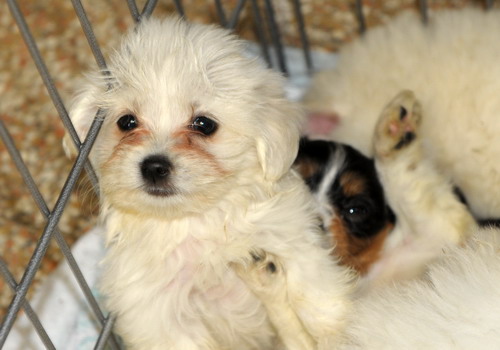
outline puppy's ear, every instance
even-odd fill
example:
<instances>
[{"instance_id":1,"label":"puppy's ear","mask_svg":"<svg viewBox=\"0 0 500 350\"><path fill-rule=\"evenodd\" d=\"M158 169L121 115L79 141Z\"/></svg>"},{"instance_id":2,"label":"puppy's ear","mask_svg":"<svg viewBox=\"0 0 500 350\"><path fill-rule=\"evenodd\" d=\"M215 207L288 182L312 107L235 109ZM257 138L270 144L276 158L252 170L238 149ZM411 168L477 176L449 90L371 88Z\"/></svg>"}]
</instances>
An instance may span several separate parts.
<instances>
[{"instance_id":1,"label":"puppy's ear","mask_svg":"<svg viewBox=\"0 0 500 350\"><path fill-rule=\"evenodd\" d=\"M86 136L98 109L94 96L93 88L89 86L89 87L80 91L74 98L69 112L71 120L81 142L85 140ZM65 152L68 157L73 157L77 155L77 150L69 133L67 131L63 141L63 145Z\"/></svg>"},{"instance_id":2,"label":"puppy's ear","mask_svg":"<svg viewBox=\"0 0 500 350\"><path fill-rule=\"evenodd\" d=\"M294 169L300 174L303 179L308 179L320 171L320 162L310 153L316 151L313 147L315 142L303 137L300 141L299 149L298 154L295 160L294 165Z\"/></svg>"},{"instance_id":3,"label":"puppy's ear","mask_svg":"<svg viewBox=\"0 0 500 350\"><path fill-rule=\"evenodd\" d=\"M298 151L300 133L303 117L303 113L294 103L283 100L272 104L272 106L267 108L262 123L263 127L257 139L257 153L265 178L272 181L276 180L283 176L292 166Z\"/></svg>"}]
</instances>

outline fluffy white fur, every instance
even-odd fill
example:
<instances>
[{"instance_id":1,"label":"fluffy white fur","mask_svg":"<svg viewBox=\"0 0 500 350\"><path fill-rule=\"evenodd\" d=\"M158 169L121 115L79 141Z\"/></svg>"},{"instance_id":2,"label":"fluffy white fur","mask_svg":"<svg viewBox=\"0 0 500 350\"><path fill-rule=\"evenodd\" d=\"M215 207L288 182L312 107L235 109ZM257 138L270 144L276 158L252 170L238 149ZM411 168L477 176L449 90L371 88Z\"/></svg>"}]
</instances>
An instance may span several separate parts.
<instances>
[{"instance_id":1,"label":"fluffy white fur","mask_svg":"<svg viewBox=\"0 0 500 350\"><path fill-rule=\"evenodd\" d=\"M500 120L499 116L500 104L500 47L498 40L500 33L500 12L496 10L486 12L481 9L466 9L462 10L444 10L431 13L428 26L423 26L417 13L404 13L385 25L368 31L364 38L344 47L340 53L336 69L318 73L304 101L309 110L329 114L336 114L341 120L329 136L334 140L349 143L369 156L373 154L372 143L373 133L380 110L399 91L405 89L413 90L421 101L426 117L422 126L422 135L425 145L425 156L434 160L439 170L444 172L464 193L475 215L483 218L500 216L500 161Z\"/></svg>"},{"instance_id":2,"label":"fluffy white fur","mask_svg":"<svg viewBox=\"0 0 500 350\"><path fill-rule=\"evenodd\" d=\"M482 229L471 233L472 237L464 245L445 248L440 259L429 265L425 274L411 281L389 284L365 294L354 301L352 310L347 316L347 325L339 340L328 349L348 350L355 349L377 350L406 349L410 350L431 349L480 349L491 350L500 348L500 330L498 326L500 319L500 231L496 229ZM287 319L294 319L293 311L282 297L283 291L280 286L285 280L279 272L264 278L254 279L259 286L255 288L262 297L269 296L271 302L266 305L271 313L283 315L291 314ZM294 329L294 340L304 340L293 349L317 349L316 344L309 345L310 338L305 329ZM290 322L277 322L275 328L285 325L290 326ZM286 329L282 329L282 334L291 333Z\"/></svg>"},{"instance_id":3,"label":"fluffy white fur","mask_svg":"<svg viewBox=\"0 0 500 350\"><path fill-rule=\"evenodd\" d=\"M381 259L365 278L353 307L347 316L347 325L340 341L330 349L496 349L500 346L500 331L498 327L500 320L500 230L478 230L473 219L464 206L453 196L451 186L423 156L418 127L422 121L421 108L413 93L405 90L396 96L383 111L375 129L374 145L376 162L385 187L389 186L389 200L396 213L399 223L385 247ZM268 257L267 264L271 261L278 267L274 272L257 265L250 272L255 293L268 300L265 304L270 314L291 315L286 317L293 319L293 311L285 297L286 267L280 266L279 257ZM296 327L293 333L301 336L303 346L296 346L297 349L315 349L316 344L310 345L306 330ZM290 334L289 329L279 329L283 325L291 324L271 318L272 322L281 334ZM388 279L398 279L394 283L372 284ZM416 277L403 281L401 277Z\"/></svg>"},{"instance_id":4,"label":"fluffy white fur","mask_svg":"<svg viewBox=\"0 0 500 350\"><path fill-rule=\"evenodd\" d=\"M375 164L389 204L396 216L396 223L394 228L385 240L379 259L371 266L363 280L364 287L371 287L382 282L395 279L399 280L419 276L429 263L441 256L443 247L459 245L476 229L476 222L464 204L458 200L449 181L436 168L433 162L423 154L422 125L427 117L422 115L422 106L412 91L402 91L383 110L375 127L374 138L374 152Z\"/></svg>"},{"instance_id":5,"label":"fluffy white fur","mask_svg":"<svg viewBox=\"0 0 500 350\"><path fill-rule=\"evenodd\" d=\"M445 249L443 258L431 265L424 277L406 283L387 286L357 301L353 310L349 315L349 321L343 345L339 349L365 349L376 350L407 349L411 350L424 349L478 349L491 350L500 348L500 248L500 231L484 229L473 233L473 237L462 247L455 246Z\"/></svg>"},{"instance_id":6,"label":"fluffy white fur","mask_svg":"<svg viewBox=\"0 0 500 350\"><path fill-rule=\"evenodd\" d=\"M348 310L353 283L350 272L334 263L322 244L317 212L308 190L296 174L289 170L296 154L302 113L295 105L285 100L283 93L283 79L259 62L244 56L241 42L224 30L215 27L193 24L172 18L164 20L147 19L126 36L121 47L112 56L109 63L110 81L95 73L76 97L71 116L80 136L84 137L98 107L106 110L104 123L91 154L91 160L99 176L102 205L101 216L107 231L107 255L103 263L102 289L108 309L117 316L116 329L130 349L277 349L279 339L263 304L236 273L253 264L251 253L277 256L286 273L285 285L287 300L298 317L289 327L294 328L298 322L315 342L325 343L341 331ZM150 155L165 155L173 166L166 185L169 195L155 196L146 191L140 168L141 162ZM214 135L206 136L193 130L193 119L200 115L208 116L219 123ZM136 116L138 126L130 131L121 131L116 121L128 114Z\"/></svg>"}]
</instances>

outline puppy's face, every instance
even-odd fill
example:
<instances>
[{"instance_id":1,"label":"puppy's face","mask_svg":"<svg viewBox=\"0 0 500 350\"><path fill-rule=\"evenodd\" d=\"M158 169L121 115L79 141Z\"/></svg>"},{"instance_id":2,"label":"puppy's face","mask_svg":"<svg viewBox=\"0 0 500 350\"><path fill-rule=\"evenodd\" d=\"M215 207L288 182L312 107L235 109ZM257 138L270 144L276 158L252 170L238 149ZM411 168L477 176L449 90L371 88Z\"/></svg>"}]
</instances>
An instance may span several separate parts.
<instances>
[{"instance_id":1,"label":"puppy's face","mask_svg":"<svg viewBox=\"0 0 500 350\"><path fill-rule=\"evenodd\" d=\"M83 138L98 108L105 109L105 119L91 156L99 177L102 194L114 206L126 211L162 215L180 215L200 213L214 205L229 192L253 182L274 181L287 172L295 157L301 116L297 108L284 100L281 78L263 67L260 63L243 56L241 43L225 31L214 27L188 24L177 19L157 20L151 19L144 22L126 37L120 50L114 54L108 68L112 79L94 78L77 97L71 115L79 134ZM110 82L111 88L105 86Z\"/></svg>"},{"instance_id":2,"label":"puppy's face","mask_svg":"<svg viewBox=\"0 0 500 350\"><path fill-rule=\"evenodd\" d=\"M385 200L384 194L375 169L373 161L349 146L327 141L312 141L302 138L296 164L297 168L315 196L320 207L324 226L330 232L335 255L340 258L341 263L352 267L363 273L378 258L378 254L387 235L393 227L395 219Z\"/></svg>"}]
</instances>

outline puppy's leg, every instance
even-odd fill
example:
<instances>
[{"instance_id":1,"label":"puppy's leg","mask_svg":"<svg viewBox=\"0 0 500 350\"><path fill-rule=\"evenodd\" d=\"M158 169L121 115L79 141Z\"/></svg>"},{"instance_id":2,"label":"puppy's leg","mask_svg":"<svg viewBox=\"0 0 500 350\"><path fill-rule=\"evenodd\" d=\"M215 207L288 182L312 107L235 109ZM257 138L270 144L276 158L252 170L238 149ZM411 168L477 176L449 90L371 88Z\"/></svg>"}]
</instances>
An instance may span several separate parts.
<instances>
[{"instance_id":1,"label":"puppy's leg","mask_svg":"<svg viewBox=\"0 0 500 350\"><path fill-rule=\"evenodd\" d=\"M376 166L389 202L397 217L396 228L387 242L381 260L371 269L371 279L383 275L387 278L395 277L409 277L420 272L430 260L438 256L445 245L461 243L476 226L473 217L455 195L451 185L444 176L435 169L431 161L423 156L423 147L419 129L422 118L422 108L411 91L403 91L394 98L383 111L376 126L374 138L374 146Z\"/></svg>"},{"instance_id":2,"label":"puppy's leg","mask_svg":"<svg viewBox=\"0 0 500 350\"><path fill-rule=\"evenodd\" d=\"M279 336L284 348L288 350L311 350L316 349L316 343L305 328L290 304L287 290L286 275L282 265L276 257L262 251L251 253L252 261L245 265L241 264L235 264L233 268L252 291L262 302L266 308L270 319Z\"/></svg>"}]
</instances>

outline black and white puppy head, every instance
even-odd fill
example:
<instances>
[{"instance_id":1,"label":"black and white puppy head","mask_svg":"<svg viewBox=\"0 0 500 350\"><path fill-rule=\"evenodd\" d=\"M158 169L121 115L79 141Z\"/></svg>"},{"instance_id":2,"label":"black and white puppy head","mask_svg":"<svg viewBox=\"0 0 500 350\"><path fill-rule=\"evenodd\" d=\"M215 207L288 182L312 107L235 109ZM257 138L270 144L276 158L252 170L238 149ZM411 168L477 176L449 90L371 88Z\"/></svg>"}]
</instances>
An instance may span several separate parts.
<instances>
[{"instance_id":1,"label":"black and white puppy head","mask_svg":"<svg viewBox=\"0 0 500 350\"><path fill-rule=\"evenodd\" d=\"M394 225L395 217L386 202L383 189L377 175L373 160L366 157L356 150L349 146L333 142L320 140L310 140L303 138L300 143L299 152L295 164L296 168L302 176L311 190L318 203L324 227L331 235L331 241L334 248L334 254L340 258L341 263L348 265L363 273L376 259L386 237Z\"/></svg>"},{"instance_id":2,"label":"black and white puppy head","mask_svg":"<svg viewBox=\"0 0 500 350\"><path fill-rule=\"evenodd\" d=\"M298 107L285 101L282 77L266 68L264 64L245 55L243 43L223 28L185 22L177 18L160 20L151 18L143 21L126 35L120 48L111 56L108 67L110 79L94 74L76 97L70 114L81 139L85 137L98 107L105 111L104 122L91 155L91 160L99 177L102 196L111 205L124 211L147 215L190 215L203 212L217 204L219 200L242 185L254 182L275 181L288 171L296 156L302 114Z\"/></svg>"}]
</instances>

